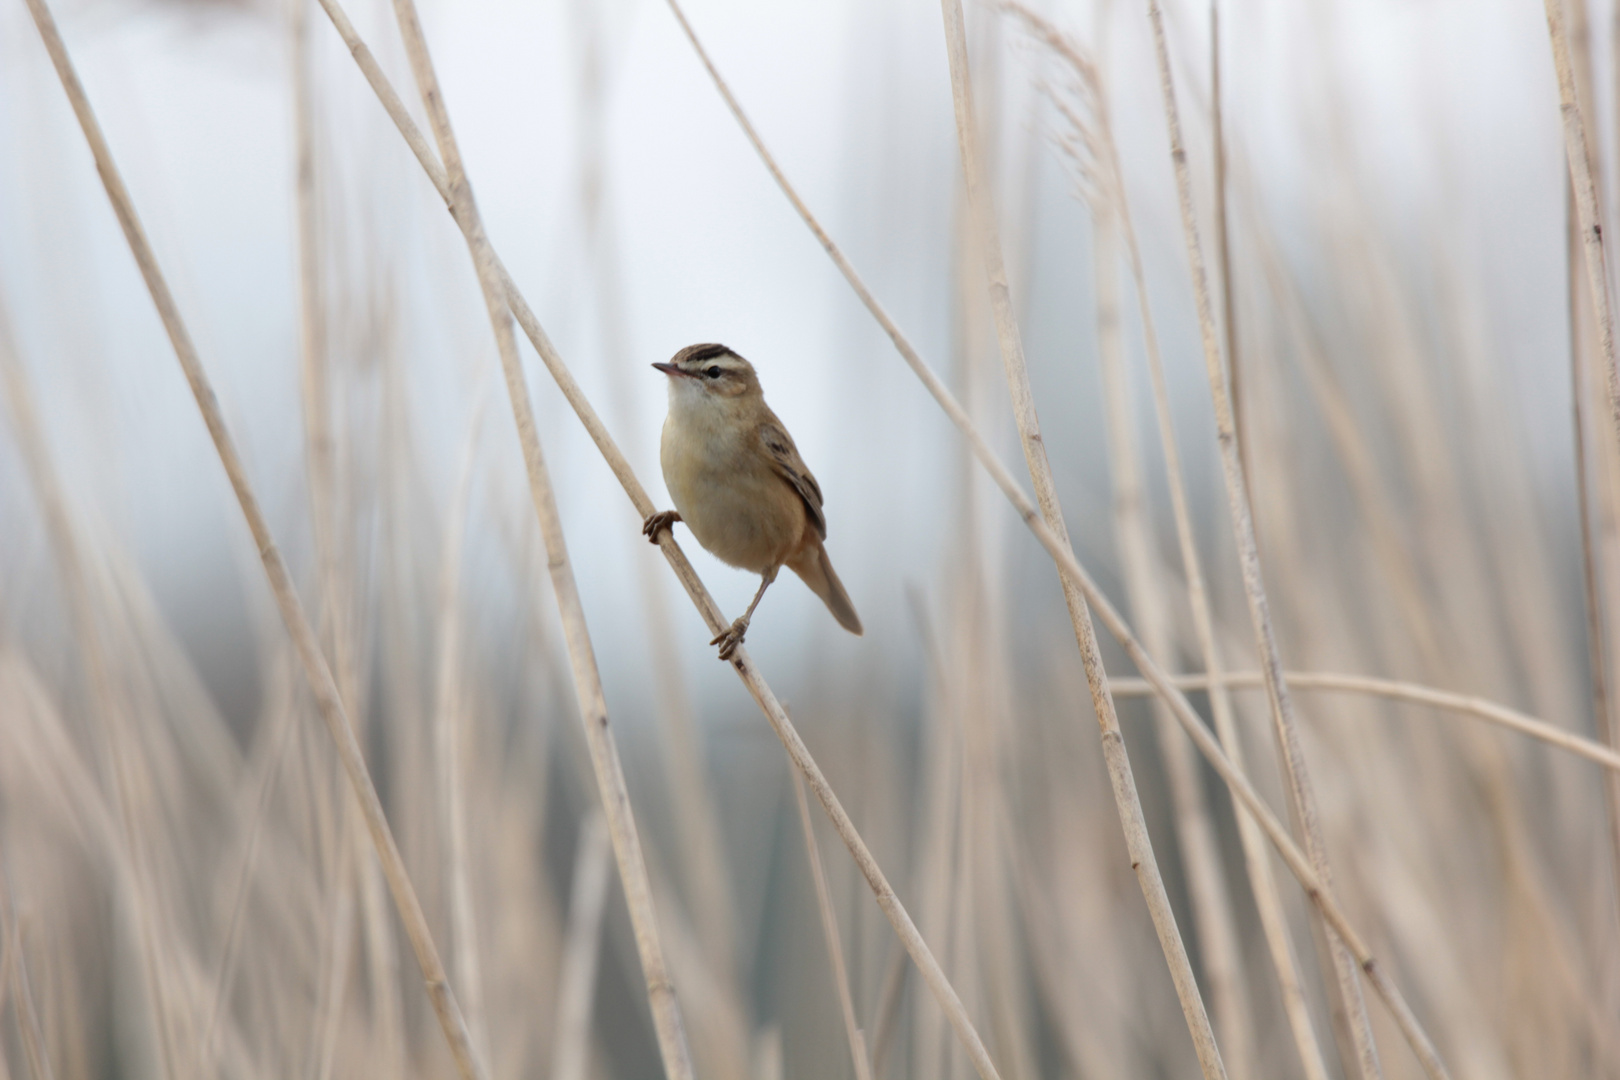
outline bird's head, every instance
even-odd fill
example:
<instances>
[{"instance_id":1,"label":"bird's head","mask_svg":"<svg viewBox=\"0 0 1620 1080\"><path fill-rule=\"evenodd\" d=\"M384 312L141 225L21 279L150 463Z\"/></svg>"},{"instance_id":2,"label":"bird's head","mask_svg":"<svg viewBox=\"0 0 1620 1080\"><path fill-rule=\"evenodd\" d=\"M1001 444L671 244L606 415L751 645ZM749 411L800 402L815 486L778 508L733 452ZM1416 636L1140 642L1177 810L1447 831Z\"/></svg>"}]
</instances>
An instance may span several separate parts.
<instances>
[{"instance_id":1,"label":"bird's head","mask_svg":"<svg viewBox=\"0 0 1620 1080\"><path fill-rule=\"evenodd\" d=\"M670 380L672 397L693 395L702 397L737 398L761 395L761 389L753 365L723 344L694 344L680 350L666 363L653 363L653 367L663 372Z\"/></svg>"}]
</instances>

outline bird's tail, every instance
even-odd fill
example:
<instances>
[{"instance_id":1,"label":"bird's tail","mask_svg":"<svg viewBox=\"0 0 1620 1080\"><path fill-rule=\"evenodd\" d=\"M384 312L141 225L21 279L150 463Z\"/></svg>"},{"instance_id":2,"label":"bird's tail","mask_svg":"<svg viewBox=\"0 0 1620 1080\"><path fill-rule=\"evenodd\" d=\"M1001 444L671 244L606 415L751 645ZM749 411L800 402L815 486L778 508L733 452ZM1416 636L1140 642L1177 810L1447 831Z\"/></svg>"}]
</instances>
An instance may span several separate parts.
<instances>
[{"instance_id":1,"label":"bird's tail","mask_svg":"<svg viewBox=\"0 0 1620 1080\"><path fill-rule=\"evenodd\" d=\"M842 627L858 636L863 634L862 624L845 589L833 568L824 548L818 544L789 566L815 594L819 596Z\"/></svg>"}]
</instances>

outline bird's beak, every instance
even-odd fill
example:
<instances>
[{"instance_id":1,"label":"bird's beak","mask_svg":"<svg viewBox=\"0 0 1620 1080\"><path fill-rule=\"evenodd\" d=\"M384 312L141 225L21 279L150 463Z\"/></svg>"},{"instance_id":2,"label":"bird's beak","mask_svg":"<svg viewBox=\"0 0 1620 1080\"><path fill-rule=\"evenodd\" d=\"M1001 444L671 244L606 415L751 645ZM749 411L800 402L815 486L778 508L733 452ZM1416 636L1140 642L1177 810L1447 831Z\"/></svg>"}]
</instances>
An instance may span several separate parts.
<instances>
[{"instance_id":1,"label":"bird's beak","mask_svg":"<svg viewBox=\"0 0 1620 1080\"><path fill-rule=\"evenodd\" d=\"M693 377L675 365L668 363L653 363L651 366L671 377Z\"/></svg>"}]
</instances>

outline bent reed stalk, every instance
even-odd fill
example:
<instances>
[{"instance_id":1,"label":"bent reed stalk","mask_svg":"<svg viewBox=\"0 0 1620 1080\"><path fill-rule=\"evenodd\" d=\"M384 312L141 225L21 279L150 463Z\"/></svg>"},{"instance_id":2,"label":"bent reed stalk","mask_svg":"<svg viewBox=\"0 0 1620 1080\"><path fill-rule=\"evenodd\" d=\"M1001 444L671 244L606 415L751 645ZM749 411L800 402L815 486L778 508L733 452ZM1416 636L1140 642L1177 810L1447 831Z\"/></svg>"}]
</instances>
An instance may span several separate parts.
<instances>
[{"instance_id":1,"label":"bent reed stalk","mask_svg":"<svg viewBox=\"0 0 1620 1080\"><path fill-rule=\"evenodd\" d=\"M623 884L665 1073L672 1080L692 1080L694 1073L682 1016L665 960L648 874L625 778L610 725L603 687L542 449L503 291L413 0L394 0L394 11L447 174L451 201L466 238L493 329L526 468L531 496L547 555L547 566L563 627L580 715Z\"/></svg>"},{"instance_id":2,"label":"bent reed stalk","mask_svg":"<svg viewBox=\"0 0 1620 1080\"><path fill-rule=\"evenodd\" d=\"M1067 547L1059 541L1006 466L999 459L958 401L912 344L792 186L697 39L674 0L669 3L732 114L771 175L862 302L889 337L899 354L964 437L972 452L1061 573L1079 585L1091 607L1160 696L1171 705L1172 713L1239 801L1253 814L1316 908L1351 946L1356 958L1431 1080L1448 1080L1449 1074L1423 1027L1400 992L1354 930L1333 895L1314 872L1307 857L1250 784L1244 772L1231 763L1184 695L1133 636L1128 624Z\"/></svg>"},{"instance_id":3,"label":"bent reed stalk","mask_svg":"<svg viewBox=\"0 0 1620 1080\"><path fill-rule=\"evenodd\" d=\"M1598 741L1578 736L1537 718L1486 699L1445 691L1419 684L1351 674L1287 671L1284 676L1298 689L1354 693L1427 706L1480 719L1523 734L1586 759L1612 772L1620 772L1620 754ZM1172 676L1172 682L1181 690L1205 691L1213 685L1246 689L1263 688L1263 675L1258 671L1227 672L1214 679L1208 675ZM1145 679L1121 677L1110 680L1115 696L1143 696L1157 692Z\"/></svg>"},{"instance_id":4,"label":"bent reed stalk","mask_svg":"<svg viewBox=\"0 0 1620 1080\"><path fill-rule=\"evenodd\" d=\"M970 211L977 231L1007 384L1024 454L1045 523L1063 546L1072 550L1034 404L992 202L982 173L961 0L941 0L957 134ZM1203 1000L1158 867L1090 615L1084 597L1074 582L1059 576L1102 737L1103 750L1127 847L1206 1080L1224 1080L1226 1073Z\"/></svg>"},{"instance_id":5,"label":"bent reed stalk","mask_svg":"<svg viewBox=\"0 0 1620 1080\"><path fill-rule=\"evenodd\" d=\"M427 993L463 1080L482 1080L467 1031L413 887L387 821L332 674L261 509L210 382L151 247L46 1L25 0L87 141L110 202L158 312L251 533L276 603L301 661L312 692L365 821L403 925L421 968Z\"/></svg>"},{"instance_id":6,"label":"bent reed stalk","mask_svg":"<svg viewBox=\"0 0 1620 1080\"><path fill-rule=\"evenodd\" d=\"M1294 817L1317 872L1324 882L1331 882L1331 870L1314 794L1299 738L1292 701L1286 682L1263 580L1250 499L1239 450L1228 381L1216 329L1194 207L1189 164L1184 144L1162 14L1158 0L1148 0L1147 11L1151 27L1182 225L1217 432L1217 439L1234 539L1255 640L1265 678L1273 723ZM1382 1069L1354 964L1345 947L1326 934L1344 1020L1363 1080L1382 1080Z\"/></svg>"},{"instance_id":7,"label":"bent reed stalk","mask_svg":"<svg viewBox=\"0 0 1620 1080\"><path fill-rule=\"evenodd\" d=\"M872 890L879 905L944 1012L983 1080L999 1080L999 1076L958 995L774 694L743 647L729 661L820 802ZM642 519L657 510L492 247L488 252L491 268L512 312ZM329 19L460 227L471 227L457 208L446 176L396 92L337 0L319 0ZM669 530L660 531L658 546L710 630L717 634L730 626Z\"/></svg>"}]
</instances>

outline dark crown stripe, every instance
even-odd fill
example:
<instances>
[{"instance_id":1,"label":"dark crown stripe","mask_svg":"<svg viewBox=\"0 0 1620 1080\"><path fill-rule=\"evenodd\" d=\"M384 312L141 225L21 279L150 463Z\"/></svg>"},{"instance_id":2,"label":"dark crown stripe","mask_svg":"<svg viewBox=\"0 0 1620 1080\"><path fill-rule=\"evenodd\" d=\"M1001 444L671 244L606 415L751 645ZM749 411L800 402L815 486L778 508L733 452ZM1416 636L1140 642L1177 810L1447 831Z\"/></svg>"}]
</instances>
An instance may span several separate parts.
<instances>
[{"instance_id":1,"label":"dark crown stripe","mask_svg":"<svg viewBox=\"0 0 1620 1080\"><path fill-rule=\"evenodd\" d=\"M695 362L719 357L731 354L732 350L721 344L700 344L686 347L678 357L677 363L690 361Z\"/></svg>"}]
</instances>

